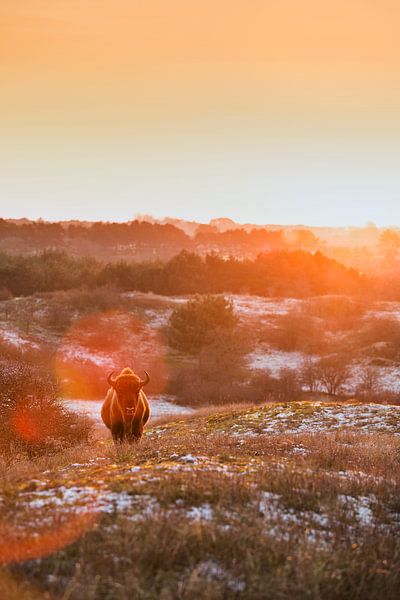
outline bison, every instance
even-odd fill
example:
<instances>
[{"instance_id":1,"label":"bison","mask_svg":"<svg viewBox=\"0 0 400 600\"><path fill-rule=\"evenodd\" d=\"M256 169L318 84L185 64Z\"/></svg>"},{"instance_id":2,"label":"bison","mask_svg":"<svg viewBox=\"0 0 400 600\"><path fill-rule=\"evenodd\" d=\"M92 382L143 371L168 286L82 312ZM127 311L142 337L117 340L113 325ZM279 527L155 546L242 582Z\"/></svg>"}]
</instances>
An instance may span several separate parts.
<instances>
[{"instance_id":1,"label":"bison","mask_svg":"<svg viewBox=\"0 0 400 600\"><path fill-rule=\"evenodd\" d=\"M115 379L112 372L108 377L107 382L111 386L102 405L101 414L102 419L105 425L111 430L112 436L115 442L132 441L139 440L142 435L144 426L148 420L150 415L150 409L148 400L142 388L149 383L150 377L145 370L145 379L142 379L138 376L129 368L124 368Z\"/></svg>"}]
</instances>

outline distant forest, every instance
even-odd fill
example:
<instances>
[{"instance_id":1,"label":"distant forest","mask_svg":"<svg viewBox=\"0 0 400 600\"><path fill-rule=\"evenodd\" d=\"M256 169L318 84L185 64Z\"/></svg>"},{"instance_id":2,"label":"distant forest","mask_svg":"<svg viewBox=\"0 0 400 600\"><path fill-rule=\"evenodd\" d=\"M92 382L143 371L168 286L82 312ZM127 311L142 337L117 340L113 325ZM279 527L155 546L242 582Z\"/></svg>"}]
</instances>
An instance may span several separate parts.
<instances>
[{"instance_id":1,"label":"distant forest","mask_svg":"<svg viewBox=\"0 0 400 600\"><path fill-rule=\"evenodd\" d=\"M124 290L136 290L167 294L214 293L224 292L299 297L329 293L362 294L384 299L400 299L400 232L387 230L380 233L372 227L356 230L329 230L332 240L338 235L338 246L326 246L327 232L320 228L315 230L326 236L323 242L309 229L288 227L266 229L261 227L239 226L234 230L227 227L238 225L225 219L215 224L201 224L175 220L172 224L141 220L122 223L86 222L74 221L53 223L42 221L0 219L0 287L3 295L21 295L79 287L112 285ZM343 240L347 243L369 242L369 246L343 246Z\"/></svg>"},{"instance_id":2,"label":"distant forest","mask_svg":"<svg viewBox=\"0 0 400 600\"><path fill-rule=\"evenodd\" d=\"M184 250L167 262L156 261L136 263L124 261L106 263L93 258L74 258L61 251L47 251L34 255L13 255L0 252L0 285L2 298L83 287L113 286L123 291L134 291L150 292L167 295L203 293L243 293L265 296L305 297L323 294L338 294L367 295L394 298L400 297L400 291L377 280L372 280L353 269L348 268L318 252L313 254L302 251L277 251L261 254L254 260L243 260L234 258L224 259L215 255L200 256Z\"/></svg>"},{"instance_id":3,"label":"distant forest","mask_svg":"<svg viewBox=\"0 0 400 600\"><path fill-rule=\"evenodd\" d=\"M123 260L139 262L150 261L169 261L183 249L204 256L216 254L225 259L231 257L254 260L261 253L288 250L320 251L325 255L347 266L368 274L385 273L385 277L397 278L400 273L400 230L381 230L371 224L361 228L346 228L290 226L239 224L229 219L215 219L206 224L178 219L167 218L160 222L147 215L136 220L122 223L71 221L58 222L34 221L26 219L0 219L0 252L28 255L50 250L64 251L72 257L93 257L101 261L111 262Z\"/></svg>"},{"instance_id":4,"label":"distant forest","mask_svg":"<svg viewBox=\"0 0 400 600\"><path fill-rule=\"evenodd\" d=\"M226 255L255 257L260 252L283 249L295 249L314 250L320 247L319 239L310 231L303 229L290 231L290 235L284 230L270 230L262 228L255 228L249 231L239 228L221 232L216 226L198 224L194 234L190 235L175 225L135 220L131 222L119 223L48 222L23 220L19 221L0 219L0 250L17 254L28 254L45 250L63 250L73 256L92 256L104 260L115 260L122 259L139 261L155 259L168 260L182 250L188 250L205 255L214 252Z\"/></svg>"}]
</instances>

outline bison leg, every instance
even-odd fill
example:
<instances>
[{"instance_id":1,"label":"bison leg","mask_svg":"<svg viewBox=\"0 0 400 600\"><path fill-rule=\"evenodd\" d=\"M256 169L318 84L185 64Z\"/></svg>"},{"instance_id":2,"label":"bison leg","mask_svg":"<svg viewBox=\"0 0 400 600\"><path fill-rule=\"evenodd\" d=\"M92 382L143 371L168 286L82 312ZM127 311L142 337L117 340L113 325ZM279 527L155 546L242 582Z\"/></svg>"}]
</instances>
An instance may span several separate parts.
<instances>
[{"instance_id":1,"label":"bison leg","mask_svg":"<svg viewBox=\"0 0 400 600\"><path fill-rule=\"evenodd\" d=\"M122 423L116 423L111 426L111 431L113 439L115 443L121 443L123 442L124 434L124 428Z\"/></svg>"},{"instance_id":2,"label":"bison leg","mask_svg":"<svg viewBox=\"0 0 400 600\"><path fill-rule=\"evenodd\" d=\"M141 419L140 421L132 423L132 441L138 441L142 437L143 431L143 423Z\"/></svg>"}]
</instances>

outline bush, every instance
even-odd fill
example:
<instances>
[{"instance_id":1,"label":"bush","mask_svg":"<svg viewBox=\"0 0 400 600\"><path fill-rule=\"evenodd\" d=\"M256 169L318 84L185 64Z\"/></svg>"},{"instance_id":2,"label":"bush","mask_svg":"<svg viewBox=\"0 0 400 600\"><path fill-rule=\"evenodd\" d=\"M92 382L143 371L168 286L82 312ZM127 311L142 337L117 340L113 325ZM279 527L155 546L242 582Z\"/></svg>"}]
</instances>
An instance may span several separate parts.
<instances>
[{"instance_id":1,"label":"bush","mask_svg":"<svg viewBox=\"0 0 400 600\"><path fill-rule=\"evenodd\" d=\"M285 315L279 316L276 320L277 326L267 330L264 337L273 347L283 351L296 351L310 353L320 352L323 348L325 344L325 337L324 330L317 324L315 320L299 311L293 311Z\"/></svg>"},{"instance_id":2,"label":"bush","mask_svg":"<svg viewBox=\"0 0 400 600\"><path fill-rule=\"evenodd\" d=\"M198 366L193 367L186 367L176 372L171 378L169 383L168 392L175 395L179 404L195 407L213 405L222 405L226 404L246 402L248 390L246 382L230 381L223 378L219 381L202 378L198 370Z\"/></svg>"},{"instance_id":3,"label":"bush","mask_svg":"<svg viewBox=\"0 0 400 600\"><path fill-rule=\"evenodd\" d=\"M268 370L254 374L250 383L248 391L248 400L259 403L266 402L286 402L299 400L302 396L302 390L296 372L292 369L287 368L281 369L277 377L271 375Z\"/></svg>"},{"instance_id":4,"label":"bush","mask_svg":"<svg viewBox=\"0 0 400 600\"><path fill-rule=\"evenodd\" d=\"M318 371L318 379L320 384L329 395L337 396L342 391L343 387L348 380L350 375L349 370L349 365L345 357L338 355L323 357L315 364Z\"/></svg>"},{"instance_id":5,"label":"bush","mask_svg":"<svg viewBox=\"0 0 400 600\"><path fill-rule=\"evenodd\" d=\"M49 307L46 313L46 316L44 320L44 324L48 327L60 333L62 333L69 329L72 323L72 318L71 311L65 307L58 303L56 304L52 303Z\"/></svg>"},{"instance_id":6,"label":"bush","mask_svg":"<svg viewBox=\"0 0 400 600\"><path fill-rule=\"evenodd\" d=\"M7 359L0 365L0 416L2 424L2 435L0 439L0 450L3 454L22 453L32 456L55 452L88 440L91 428L90 421L65 409L56 397L56 388L48 372L37 366L15 360Z\"/></svg>"},{"instance_id":7,"label":"bush","mask_svg":"<svg viewBox=\"0 0 400 600\"><path fill-rule=\"evenodd\" d=\"M347 296L339 295L332 295L328 296L322 296L309 299L305 304L303 309L308 315L322 319L326 327L334 331L354 328L364 315L366 310L366 305L360 301Z\"/></svg>"},{"instance_id":8,"label":"bush","mask_svg":"<svg viewBox=\"0 0 400 600\"><path fill-rule=\"evenodd\" d=\"M361 372L359 385L357 386L356 393L358 397L366 401L370 398L375 396L378 392L380 388L380 378L377 370L371 367L365 367Z\"/></svg>"},{"instance_id":9,"label":"bush","mask_svg":"<svg viewBox=\"0 0 400 600\"><path fill-rule=\"evenodd\" d=\"M317 390L319 383L319 378L320 372L317 364L311 358L306 358L303 362L300 372L300 379L301 383L307 391L311 392L315 392Z\"/></svg>"},{"instance_id":10,"label":"bush","mask_svg":"<svg viewBox=\"0 0 400 600\"><path fill-rule=\"evenodd\" d=\"M358 336L358 345L362 348L367 349L368 355L374 355L384 358L395 359L399 357L400 353L400 322L393 318L373 318L368 320L365 326Z\"/></svg>"},{"instance_id":11,"label":"bush","mask_svg":"<svg viewBox=\"0 0 400 600\"><path fill-rule=\"evenodd\" d=\"M198 407L210 405L242 403L285 402L299 400L302 396L302 390L296 372L291 369L281 369L277 377L272 376L269 371L257 372L250 377L250 373L243 370L240 377L229 378L221 371L219 378L207 377L199 371L198 365L185 367L174 374L170 380L168 392L176 396L179 404Z\"/></svg>"},{"instance_id":12,"label":"bush","mask_svg":"<svg viewBox=\"0 0 400 600\"><path fill-rule=\"evenodd\" d=\"M54 356L54 347L50 344L44 344L39 347L26 344L17 346L9 342L0 339L0 369L8 364L17 364L30 365L39 369L44 372L48 371L49 373Z\"/></svg>"},{"instance_id":13,"label":"bush","mask_svg":"<svg viewBox=\"0 0 400 600\"><path fill-rule=\"evenodd\" d=\"M246 363L245 356L249 350L249 338L244 330L238 329L234 331L221 331L219 337L214 339L212 343L202 348L198 357L198 363L200 375L205 379L216 381L225 380L237 381L242 380L246 377Z\"/></svg>"},{"instance_id":14,"label":"bush","mask_svg":"<svg viewBox=\"0 0 400 600\"><path fill-rule=\"evenodd\" d=\"M43 321L44 325L49 327L59 332L64 332L70 327L74 319L78 316L124 308L127 303L121 296L121 293L115 288L111 286L103 286L90 289L85 287L66 291L53 292L52 294L46 296L48 307Z\"/></svg>"},{"instance_id":15,"label":"bush","mask_svg":"<svg viewBox=\"0 0 400 600\"><path fill-rule=\"evenodd\" d=\"M122 307L123 304L120 293L115 287L108 285L99 287L75 289L65 293L65 301L69 309L78 311L80 313L103 312Z\"/></svg>"},{"instance_id":16,"label":"bush","mask_svg":"<svg viewBox=\"0 0 400 600\"><path fill-rule=\"evenodd\" d=\"M243 331L239 330L235 332L223 332L209 345L202 348L194 364L181 368L171 376L168 386L168 392L178 397L179 403L194 406L242 402L246 400L247 388L249 373L246 368L245 357L248 347L248 338Z\"/></svg>"},{"instance_id":17,"label":"bush","mask_svg":"<svg viewBox=\"0 0 400 600\"><path fill-rule=\"evenodd\" d=\"M196 354L205 346L210 344L221 335L233 331L238 323L238 319L234 313L233 306L231 302L222 296L207 296L198 296L185 304L175 309L171 315L167 332L168 342L175 349L191 354Z\"/></svg>"},{"instance_id":18,"label":"bush","mask_svg":"<svg viewBox=\"0 0 400 600\"><path fill-rule=\"evenodd\" d=\"M363 403L364 402L382 404L395 405L400 406L400 393L398 392L383 388L377 391L374 391L369 394L364 394L362 398Z\"/></svg>"}]
</instances>

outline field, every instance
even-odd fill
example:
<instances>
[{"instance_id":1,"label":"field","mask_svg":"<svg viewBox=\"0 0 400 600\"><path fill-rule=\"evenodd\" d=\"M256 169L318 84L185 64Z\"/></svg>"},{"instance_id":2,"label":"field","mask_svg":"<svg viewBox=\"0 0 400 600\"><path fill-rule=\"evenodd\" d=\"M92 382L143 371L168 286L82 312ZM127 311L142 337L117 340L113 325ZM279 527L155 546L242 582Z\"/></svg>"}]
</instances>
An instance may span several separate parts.
<instances>
[{"instance_id":1,"label":"field","mask_svg":"<svg viewBox=\"0 0 400 600\"><path fill-rule=\"evenodd\" d=\"M328 404L302 402L233 409L187 416L178 420L156 422L139 445L115 449L99 430L91 444L34 463L20 461L3 466L1 517L2 537L0 553L2 598L72 598L124 598L191 598L396 598L400 582L399 513L400 409L396 407Z\"/></svg>"},{"instance_id":2,"label":"field","mask_svg":"<svg viewBox=\"0 0 400 600\"><path fill-rule=\"evenodd\" d=\"M229 0L0 0L0 200L0 600L400 600L400 178L397 158L400 154L400 0L363 1Z\"/></svg>"},{"instance_id":3,"label":"field","mask_svg":"<svg viewBox=\"0 0 400 600\"><path fill-rule=\"evenodd\" d=\"M16 450L0 459L0 598L7 600L126 600L313 599L395 599L400 585L400 407L398 401L400 365L395 332L400 312L397 303L373 304L328 322L321 313L325 300L317 300L317 309L306 300L230 296L243 333L249 334L245 356L245 379L267 371L276 378L289 366L296 373L332 350L346 355L351 371L339 395L330 395L318 388L311 393L304 384L299 401L264 401L262 395L216 406L205 397L203 406L185 404L167 390L170 375L195 363L195 358L169 347L165 332L172 310L186 302L186 297L164 297L151 294L117 294L102 290L90 294L82 291L17 298L1 302L0 330L5 357L53 365L60 387L62 406L89 417L93 424L90 439L33 457ZM148 392L153 415L140 444L114 446L98 415L108 373L127 364L151 371L153 387ZM358 384L366 365L380 378L373 401L358 398ZM317 327L326 329L323 353ZM304 318L307 328L307 342L313 338L313 346L304 346ZM290 336L298 327L301 335Z\"/></svg>"}]
</instances>

